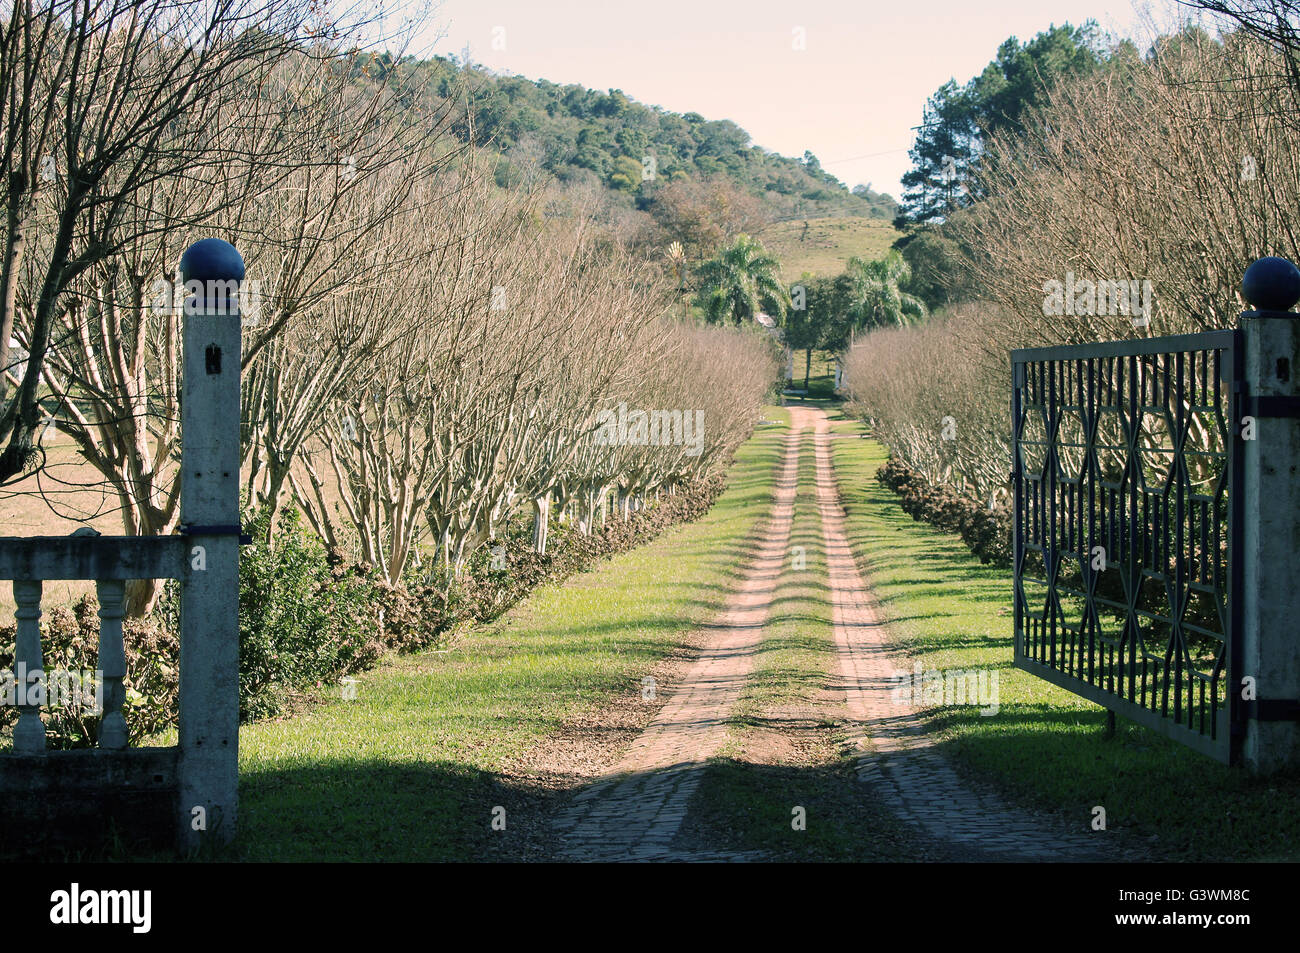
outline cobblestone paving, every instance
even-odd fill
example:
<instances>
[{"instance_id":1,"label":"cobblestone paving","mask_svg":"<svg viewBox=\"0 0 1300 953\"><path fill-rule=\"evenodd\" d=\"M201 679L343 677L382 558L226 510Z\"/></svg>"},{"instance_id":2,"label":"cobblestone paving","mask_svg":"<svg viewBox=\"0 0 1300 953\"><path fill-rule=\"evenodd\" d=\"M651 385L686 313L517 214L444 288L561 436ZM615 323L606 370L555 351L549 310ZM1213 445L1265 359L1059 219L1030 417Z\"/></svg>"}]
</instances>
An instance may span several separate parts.
<instances>
[{"instance_id":1,"label":"cobblestone paving","mask_svg":"<svg viewBox=\"0 0 1300 953\"><path fill-rule=\"evenodd\" d=\"M709 627L706 647L646 730L637 738L609 776L584 789L557 821L567 855L576 860L745 860L744 855L685 853L671 847L702 777L705 762L727 741L726 722L751 671L790 539L797 474L800 424L787 435L781 472L776 482L771 515L745 568L741 582L718 619Z\"/></svg>"},{"instance_id":2,"label":"cobblestone paving","mask_svg":"<svg viewBox=\"0 0 1300 953\"><path fill-rule=\"evenodd\" d=\"M912 669L909 663L891 648L868 590L856 566L844 529L844 510L836 487L829 447L828 423L819 410L815 428L816 484L832 601L832 620L849 713L851 739L860 751L857 776L900 817L926 834L978 859L1093 861L1112 858L1086 833L1067 835L1053 829L1051 824L1006 807L993 793L975 791L930 744L917 709L892 699L893 673Z\"/></svg>"}]
</instances>

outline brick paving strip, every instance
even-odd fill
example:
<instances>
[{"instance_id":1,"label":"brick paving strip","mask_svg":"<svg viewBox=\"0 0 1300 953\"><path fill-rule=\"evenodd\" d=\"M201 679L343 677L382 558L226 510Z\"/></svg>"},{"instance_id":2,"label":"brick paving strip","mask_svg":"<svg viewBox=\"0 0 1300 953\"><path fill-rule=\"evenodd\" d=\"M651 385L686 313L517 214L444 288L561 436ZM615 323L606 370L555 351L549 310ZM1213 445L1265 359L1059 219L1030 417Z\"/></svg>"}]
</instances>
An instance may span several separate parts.
<instances>
[{"instance_id":1,"label":"brick paving strip","mask_svg":"<svg viewBox=\"0 0 1300 953\"><path fill-rule=\"evenodd\" d=\"M708 760L728 741L727 721L751 672L789 545L797 480L800 433L812 418L792 408L792 428L785 441L782 467L775 484L771 513L744 568L741 581L717 619L709 627L706 645L652 722L607 775L583 790L555 823L563 839L563 850L571 859L588 861L651 860L745 860L750 855L688 852L672 847Z\"/></svg>"},{"instance_id":2,"label":"brick paving strip","mask_svg":"<svg viewBox=\"0 0 1300 953\"><path fill-rule=\"evenodd\" d=\"M917 708L893 701L894 672L911 672L911 662L891 646L871 595L858 570L845 533L844 516L829 449L829 422L819 409L814 420L817 500L820 512L831 596L833 629L850 719L850 742L859 750L857 774L904 821L974 860L1051 860L1074 861L1116 859L1086 833L1068 834L1055 829L1051 823L1006 806L994 793L974 791L932 745Z\"/></svg>"}]
</instances>

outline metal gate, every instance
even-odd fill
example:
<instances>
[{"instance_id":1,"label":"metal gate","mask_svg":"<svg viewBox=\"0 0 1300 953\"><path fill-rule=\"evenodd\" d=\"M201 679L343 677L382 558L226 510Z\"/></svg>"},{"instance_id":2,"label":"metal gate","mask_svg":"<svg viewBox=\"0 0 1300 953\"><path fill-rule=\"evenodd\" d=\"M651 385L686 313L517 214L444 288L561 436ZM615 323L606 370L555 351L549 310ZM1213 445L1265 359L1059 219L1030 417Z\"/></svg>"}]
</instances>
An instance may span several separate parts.
<instances>
[{"instance_id":1,"label":"metal gate","mask_svg":"<svg viewBox=\"0 0 1300 953\"><path fill-rule=\"evenodd\" d=\"M1242 435L1237 428L1242 362L1239 331L1229 330L1182 336L1012 351L1012 439L1015 665L1226 763L1234 759L1240 701L1231 688L1241 667L1240 644Z\"/></svg>"}]
</instances>

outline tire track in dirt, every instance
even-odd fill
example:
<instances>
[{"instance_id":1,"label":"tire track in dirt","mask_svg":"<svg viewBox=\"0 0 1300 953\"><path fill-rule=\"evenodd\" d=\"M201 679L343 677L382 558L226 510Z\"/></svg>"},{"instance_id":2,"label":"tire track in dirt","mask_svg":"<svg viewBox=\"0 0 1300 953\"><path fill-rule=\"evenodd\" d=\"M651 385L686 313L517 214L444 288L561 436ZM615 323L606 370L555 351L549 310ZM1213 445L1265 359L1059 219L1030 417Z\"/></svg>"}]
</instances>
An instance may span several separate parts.
<instances>
[{"instance_id":1,"label":"tire track in dirt","mask_svg":"<svg viewBox=\"0 0 1300 953\"><path fill-rule=\"evenodd\" d=\"M850 719L850 741L858 750L858 778L897 815L929 836L953 848L958 856L976 860L1088 861L1117 859L1115 855L1084 833L1062 833L1054 823L1009 806L992 791L976 791L934 747L919 711L911 705L895 703L893 673L911 671L910 660L890 644L873 596L860 574L846 536L844 514L829 448L829 421L819 409L813 422L817 493L832 603L832 621Z\"/></svg>"},{"instance_id":2,"label":"tire track in dirt","mask_svg":"<svg viewBox=\"0 0 1300 953\"><path fill-rule=\"evenodd\" d=\"M607 776L582 790L556 821L566 857L583 861L748 859L746 855L690 852L672 847L708 761L728 739L727 723L752 669L791 538L801 433L812 419L806 412L792 407L792 427L784 442L782 466L775 484L770 515L745 566L742 579L718 619L707 628L705 646L649 726L640 734Z\"/></svg>"}]
</instances>

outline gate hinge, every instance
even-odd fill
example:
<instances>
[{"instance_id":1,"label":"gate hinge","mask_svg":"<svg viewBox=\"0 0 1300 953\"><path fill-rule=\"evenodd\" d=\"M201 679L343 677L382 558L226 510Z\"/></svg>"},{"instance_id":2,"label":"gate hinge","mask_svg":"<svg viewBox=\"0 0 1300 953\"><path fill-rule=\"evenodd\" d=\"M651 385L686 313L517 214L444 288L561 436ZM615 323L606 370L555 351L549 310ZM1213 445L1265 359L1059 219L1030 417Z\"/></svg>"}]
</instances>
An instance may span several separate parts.
<instances>
[{"instance_id":1,"label":"gate hinge","mask_svg":"<svg viewBox=\"0 0 1300 953\"><path fill-rule=\"evenodd\" d=\"M252 537L244 532L242 526L236 524L230 525L196 526L183 524L178 527L179 534L189 536L238 536L240 545L251 545L253 541Z\"/></svg>"},{"instance_id":2,"label":"gate hinge","mask_svg":"<svg viewBox=\"0 0 1300 953\"><path fill-rule=\"evenodd\" d=\"M1279 721L1300 721L1300 700L1292 699L1255 699L1242 701L1246 717L1256 721L1274 722Z\"/></svg>"},{"instance_id":3,"label":"gate hinge","mask_svg":"<svg viewBox=\"0 0 1300 953\"><path fill-rule=\"evenodd\" d=\"M1295 418L1300 417L1300 396L1254 395L1245 395L1246 414L1253 417L1274 418Z\"/></svg>"}]
</instances>

